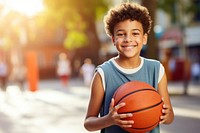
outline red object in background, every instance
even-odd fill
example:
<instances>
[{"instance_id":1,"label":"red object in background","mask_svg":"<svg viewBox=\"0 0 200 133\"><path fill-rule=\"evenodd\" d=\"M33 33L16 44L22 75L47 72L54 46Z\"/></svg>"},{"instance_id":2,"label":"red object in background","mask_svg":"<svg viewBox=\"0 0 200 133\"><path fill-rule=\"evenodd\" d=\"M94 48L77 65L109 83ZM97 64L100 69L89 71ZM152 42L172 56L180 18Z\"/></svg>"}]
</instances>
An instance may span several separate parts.
<instances>
[{"instance_id":1,"label":"red object in background","mask_svg":"<svg viewBox=\"0 0 200 133\"><path fill-rule=\"evenodd\" d=\"M38 90L38 85L37 87L38 83L39 75L38 69L37 56L35 52L29 51L26 53L26 57L27 73L27 80L29 84L29 88L31 92L32 91L33 92Z\"/></svg>"},{"instance_id":2,"label":"red object in background","mask_svg":"<svg viewBox=\"0 0 200 133\"><path fill-rule=\"evenodd\" d=\"M183 33L182 33L180 29L176 27L172 27L172 28L166 30L163 35L162 34L161 40L175 40L175 41L177 45L181 44L182 40Z\"/></svg>"},{"instance_id":3,"label":"red object in background","mask_svg":"<svg viewBox=\"0 0 200 133\"><path fill-rule=\"evenodd\" d=\"M184 62L180 60L177 60L176 63L176 68L173 74L172 79L174 81L178 81L183 80L184 76Z\"/></svg>"},{"instance_id":4,"label":"red object in background","mask_svg":"<svg viewBox=\"0 0 200 133\"><path fill-rule=\"evenodd\" d=\"M172 74L172 81L181 81L188 80L186 81L190 80L190 66L189 62L188 62L185 60L176 60L176 66L175 70Z\"/></svg>"}]
</instances>

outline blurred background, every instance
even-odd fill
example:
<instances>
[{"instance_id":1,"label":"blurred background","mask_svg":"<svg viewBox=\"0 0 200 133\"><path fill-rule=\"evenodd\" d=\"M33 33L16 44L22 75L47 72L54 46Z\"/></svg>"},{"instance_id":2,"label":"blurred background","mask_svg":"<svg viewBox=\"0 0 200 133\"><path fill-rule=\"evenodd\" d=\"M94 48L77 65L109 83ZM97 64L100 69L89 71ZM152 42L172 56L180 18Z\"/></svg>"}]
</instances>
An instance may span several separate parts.
<instances>
[{"instance_id":1,"label":"blurred background","mask_svg":"<svg viewBox=\"0 0 200 133\"><path fill-rule=\"evenodd\" d=\"M30 52L35 55L40 79L49 79L56 78L56 66L59 53L64 52L68 54L72 67L72 76L77 76L77 70L83 62L85 58L91 58L94 64L97 65L117 54L115 48L112 46L110 38L105 34L103 24L103 18L108 8L123 1L117 0L112 0L108 1L104 0L95 1L85 0L80 2L75 0L74 1L62 0L58 1L50 0L36 0L32 1L28 0L20 0L16 1L12 0L0 0L0 54L1 60L5 61L8 65L8 76L11 72L12 68L16 63L24 65L27 64L26 60ZM149 10L153 20L153 24L152 31L150 35L147 47L143 47L142 55L146 57L159 59L165 66L169 80L174 81L186 79L184 80L192 80L199 81L199 72L193 72L192 69L194 65L192 64L199 64L200 60L200 40L199 36L200 32L200 4L199 0L156 0L148 1L136 0L136 2L140 3L147 7Z\"/></svg>"},{"instance_id":2,"label":"blurred background","mask_svg":"<svg viewBox=\"0 0 200 133\"><path fill-rule=\"evenodd\" d=\"M21 92L29 91L34 92L41 91L41 88L63 88L57 80L59 79L57 72L58 62L60 53L65 53L69 60L71 69L69 83L67 88L78 86L77 92L71 94L75 94L80 91L80 88L86 88L84 90L88 91L88 86L84 84L81 68L86 58L91 59L91 63L96 66L116 55L117 53L110 39L106 34L104 30L103 17L109 8L115 5L129 0L100 0L96 1L90 0L56 0L0 0L0 82L2 93L7 92L12 93L9 89L17 86ZM168 78L170 84L181 86L181 95L190 95L191 84L200 89L200 4L200 0L134 0L148 8L153 20L153 26L148 39L148 44L143 49L141 54L145 57L157 59L161 61L165 68ZM3 93L1 97L6 97ZM86 96L88 98L89 91ZM85 105L82 110L85 110Z\"/></svg>"}]
</instances>

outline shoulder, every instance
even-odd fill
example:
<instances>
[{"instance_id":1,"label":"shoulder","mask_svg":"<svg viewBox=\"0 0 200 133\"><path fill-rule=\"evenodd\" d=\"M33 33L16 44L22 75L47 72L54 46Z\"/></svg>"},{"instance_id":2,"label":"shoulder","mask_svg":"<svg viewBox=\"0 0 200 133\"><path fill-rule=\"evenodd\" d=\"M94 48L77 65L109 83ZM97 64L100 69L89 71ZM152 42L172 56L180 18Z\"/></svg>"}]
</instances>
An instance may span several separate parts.
<instances>
[{"instance_id":1,"label":"shoulder","mask_svg":"<svg viewBox=\"0 0 200 133\"><path fill-rule=\"evenodd\" d=\"M106 61L102 64L98 66L97 65L97 70L98 68L105 69L113 68L111 67L112 65L112 60L114 60L114 58L112 58Z\"/></svg>"},{"instance_id":2,"label":"shoulder","mask_svg":"<svg viewBox=\"0 0 200 133\"><path fill-rule=\"evenodd\" d=\"M148 68L152 70L156 70L158 73L158 84L160 82L165 73L165 71L164 67L159 60L152 59L148 59L146 58L144 59L147 65L146 64L147 68Z\"/></svg>"},{"instance_id":3,"label":"shoulder","mask_svg":"<svg viewBox=\"0 0 200 133\"><path fill-rule=\"evenodd\" d=\"M145 62L153 64L160 64L160 61L159 60L146 58L143 57Z\"/></svg>"},{"instance_id":4,"label":"shoulder","mask_svg":"<svg viewBox=\"0 0 200 133\"><path fill-rule=\"evenodd\" d=\"M102 76L100 77L104 77L104 75L109 73L112 72L113 67L112 64L112 59L109 59L111 60L106 61L100 65L99 64L96 68L96 71L100 73L99 74Z\"/></svg>"},{"instance_id":5,"label":"shoulder","mask_svg":"<svg viewBox=\"0 0 200 133\"><path fill-rule=\"evenodd\" d=\"M164 69L164 66L163 65L159 60L151 59L144 58L144 60L147 64L155 66L157 66L161 69Z\"/></svg>"},{"instance_id":6,"label":"shoulder","mask_svg":"<svg viewBox=\"0 0 200 133\"><path fill-rule=\"evenodd\" d=\"M148 67L160 67L161 65L160 61L158 60L152 59L144 58L144 65L146 65Z\"/></svg>"}]
</instances>

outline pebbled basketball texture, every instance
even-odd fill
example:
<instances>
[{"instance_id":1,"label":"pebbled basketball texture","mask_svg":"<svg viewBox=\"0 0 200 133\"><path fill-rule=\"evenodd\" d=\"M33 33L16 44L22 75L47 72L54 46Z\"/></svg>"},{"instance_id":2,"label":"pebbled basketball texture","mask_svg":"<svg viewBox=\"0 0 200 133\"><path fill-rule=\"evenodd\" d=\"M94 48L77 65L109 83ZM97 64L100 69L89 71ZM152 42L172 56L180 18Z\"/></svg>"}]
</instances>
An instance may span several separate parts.
<instances>
[{"instance_id":1,"label":"pebbled basketball texture","mask_svg":"<svg viewBox=\"0 0 200 133\"><path fill-rule=\"evenodd\" d=\"M130 81L120 86L116 91L113 96L116 105L125 101L126 105L118 110L119 115L120 114L127 113L133 113L133 117L127 118L125 119L128 120L133 120L134 122L133 126L130 128L125 128L123 129L131 133L141 133L150 131L158 125L160 120L160 116L162 115L162 110L163 102L160 95L159 94L155 89L155 88L148 84L144 82L138 81Z\"/></svg>"}]
</instances>

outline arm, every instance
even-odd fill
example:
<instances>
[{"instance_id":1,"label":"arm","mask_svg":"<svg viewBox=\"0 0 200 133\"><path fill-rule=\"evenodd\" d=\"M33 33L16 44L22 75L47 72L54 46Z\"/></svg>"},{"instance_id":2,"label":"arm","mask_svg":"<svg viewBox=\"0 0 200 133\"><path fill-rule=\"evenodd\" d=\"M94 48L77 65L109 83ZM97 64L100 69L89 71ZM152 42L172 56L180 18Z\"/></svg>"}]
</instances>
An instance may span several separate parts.
<instances>
[{"instance_id":1,"label":"arm","mask_svg":"<svg viewBox=\"0 0 200 133\"><path fill-rule=\"evenodd\" d=\"M164 74L161 80L158 85L158 92L161 96L163 99L164 104L163 107L163 111L162 109L163 116L161 116L161 120L160 124L169 124L173 122L174 118L174 114L173 109L171 104L170 99L168 92L167 83L167 79L166 74Z\"/></svg>"},{"instance_id":2,"label":"arm","mask_svg":"<svg viewBox=\"0 0 200 133\"><path fill-rule=\"evenodd\" d=\"M111 102L108 114L102 117L98 117L99 113L102 103L104 96L104 91L100 75L98 74L100 73L96 73L94 76L91 87L91 95L87 112L85 120L84 125L87 130L92 131L99 130L108 127L112 125L118 125L122 127L128 127L132 126L133 122L134 121L130 121L120 120L123 118L130 117L133 115L131 114L119 114L117 113L118 109L126 105L124 103L117 105L114 108L114 99L111 100Z\"/></svg>"}]
</instances>

